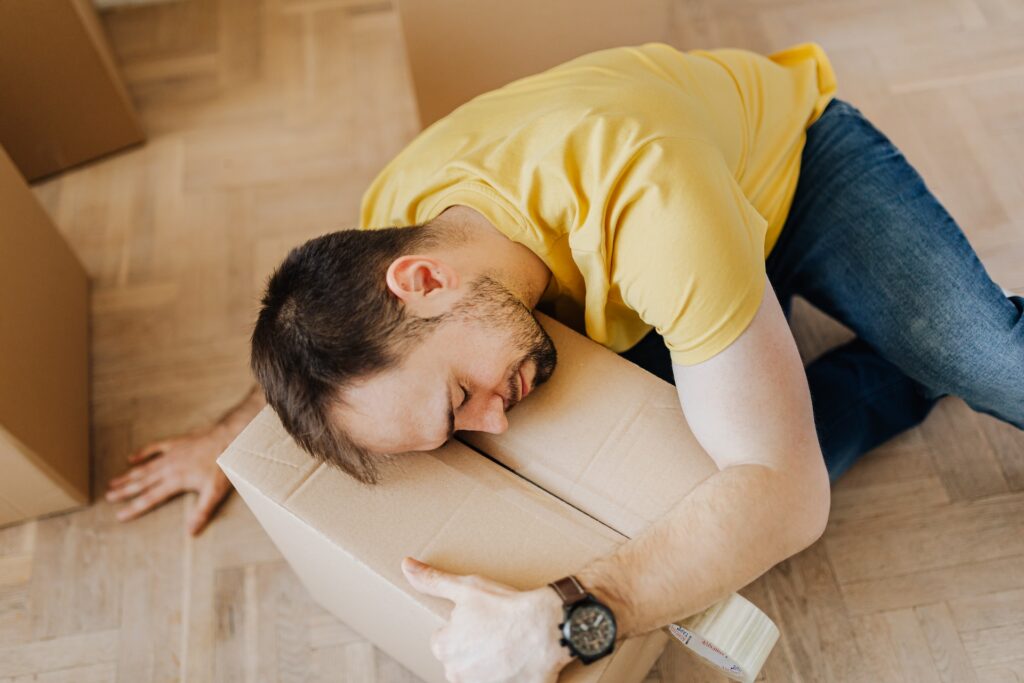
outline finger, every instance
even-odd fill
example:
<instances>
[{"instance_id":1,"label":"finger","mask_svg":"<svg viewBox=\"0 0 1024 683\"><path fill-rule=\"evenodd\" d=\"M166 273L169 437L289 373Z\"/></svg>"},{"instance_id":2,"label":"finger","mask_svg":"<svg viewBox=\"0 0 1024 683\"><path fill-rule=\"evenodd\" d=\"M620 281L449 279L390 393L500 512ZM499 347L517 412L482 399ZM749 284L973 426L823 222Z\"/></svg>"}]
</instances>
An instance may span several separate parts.
<instances>
[{"instance_id":1,"label":"finger","mask_svg":"<svg viewBox=\"0 0 1024 683\"><path fill-rule=\"evenodd\" d=\"M403 561L401 567L407 579L418 592L450 600L454 602L461 598L465 595L467 588L461 581L462 576L445 572L407 556Z\"/></svg>"},{"instance_id":2,"label":"finger","mask_svg":"<svg viewBox=\"0 0 1024 683\"><path fill-rule=\"evenodd\" d=\"M108 484L108 488L117 488L131 481L145 478L152 472L162 464L162 460L156 459L135 466L131 468L123 474L111 480Z\"/></svg>"},{"instance_id":3,"label":"finger","mask_svg":"<svg viewBox=\"0 0 1024 683\"><path fill-rule=\"evenodd\" d=\"M146 444L127 457L130 464L141 462L166 450L169 446L169 442L165 441L159 441Z\"/></svg>"},{"instance_id":4,"label":"finger","mask_svg":"<svg viewBox=\"0 0 1024 683\"><path fill-rule=\"evenodd\" d=\"M444 628L443 627L432 633L430 641L430 649L434 657L440 661L443 661L445 653L443 643Z\"/></svg>"},{"instance_id":5,"label":"finger","mask_svg":"<svg viewBox=\"0 0 1024 683\"><path fill-rule=\"evenodd\" d=\"M111 489L107 491L106 496L107 501L112 502L118 502L132 498L144 492L165 479L157 473L153 473L144 479L130 480L119 486Z\"/></svg>"},{"instance_id":6,"label":"finger","mask_svg":"<svg viewBox=\"0 0 1024 683\"><path fill-rule=\"evenodd\" d=\"M147 512L180 492L180 488L169 485L165 482L150 489L136 498L117 513L117 520L122 521L127 521L135 518Z\"/></svg>"},{"instance_id":7,"label":"finger","mask_svg":"<svg viewBox=\"0 0 1024 683\"><path fill-rule=\"evenodd\" d=\"M108 484L108 496L112 492L123 488L149 479L155 475L159 475L163 462L159 460L155 460L145 464L136 466L124 474L112 480Z\"/></svg>"},{"instance_id":8,"label":"finger","mask_svg":"<svg viewBox=\"0 0 1024 683\"><path fill-rule=\"evenodd\" d=\"M189 523L189 530L192 535L196 535L200 533L212 517L215 511L231 490L230 482L225 479L213 479L201 489Z\"/></svg>"}]
</instances>

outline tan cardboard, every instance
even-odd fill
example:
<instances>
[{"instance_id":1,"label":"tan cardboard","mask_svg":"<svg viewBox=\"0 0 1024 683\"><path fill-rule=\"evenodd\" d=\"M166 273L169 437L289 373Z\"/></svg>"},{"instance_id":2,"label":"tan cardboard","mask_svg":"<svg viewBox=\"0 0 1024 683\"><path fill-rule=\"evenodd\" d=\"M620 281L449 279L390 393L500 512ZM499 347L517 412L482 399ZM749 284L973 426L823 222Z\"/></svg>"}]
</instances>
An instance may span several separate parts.
<instances>
[{"instance_id":1,"label":"tan cardboard","mask_svg":"<svg viewBox=\"0 0 1024 683\"><path fill-rule=\"evenodd\" d=\"M142 141L144 134L128 93L124 86L95 10L89 0L8 0L0 3L0 89L4 102L0 109L0 141L26 178L33 180Z\"/></svg>"},{"instance_id":2,"label":"tan cardboard","mask_svg":"<svg viewBox=\"0 0 1024 683\"><path fill-rule=\"evenodd\" d=\"M459 443L453 441L437 451L399 456L387 467L382 485L366 486L335 469L315 462L286 434L274 411L265 407L217 461L317 601L418 676L431 683L443 683L443 671L429 650L429 636L447 620L451 603L415 592L401 573L400 560L408 554L452 572L481 574L521 589L534 588L574 571L592 558L607 553L625 538ZM660 630L622 643L613 655L585 668L577 662L566 668L560 679L563 683L635 683L642 680L666 644L667 636Z\"/></svg>"},{"instance_id":3,"label":"tan cardboard","mask_svg":"<svg viewBox=\"0 0 1024 683\"><path fill-rule=\"evenodd\" d=\"M88 280L83 268L6 153L0 147L0 312L0 473L0 525L85 504L89 498Z\"/></svg>"},{"instance_id":4,"label":"tan cardboard","mask_svg":"<svg viewBox=\"0 0 1024 683\"><path fill-rule=\"evenodd\" d=\"M515 79L539 72L582 54L615 46L669 40L672 32L674 3L669 0L636 0L626 3L619 0L520 0L513 2L498 0L399 0L397 4L421 123L425 127L476 95L499 87Z\"/></svg>"},{"instance_id":5,"label":"tan cardboard","mask_svg":"<svg viewBox=\"0 0 1024 683\"><path fill-rule=\"evenodd\" d=\"M509 412L509 430L501 435L463 432L458 437L547 491L631 538L667 511L718 469L688 426L673 386L549 317L538 313L538 317L558 349L558 365L550 380Z\"/></svg>"}]
</instances>

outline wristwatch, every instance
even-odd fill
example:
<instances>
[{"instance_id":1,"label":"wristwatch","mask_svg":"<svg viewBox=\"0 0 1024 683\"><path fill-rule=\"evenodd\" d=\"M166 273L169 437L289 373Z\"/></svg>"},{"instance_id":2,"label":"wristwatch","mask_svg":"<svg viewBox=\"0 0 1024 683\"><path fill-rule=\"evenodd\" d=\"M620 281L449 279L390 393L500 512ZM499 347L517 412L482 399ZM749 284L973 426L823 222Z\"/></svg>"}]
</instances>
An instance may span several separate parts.
<instances>
[{"instance_id":1,"label":"wristwatch","mask_svg":"<svg viewBox=\"0 0 1024 683\"><path fill-rule=\"evenodd\" d=\"M614 616L610 608L585 590L575 576L567 576L548 585L556 592L563 602L564 620L558 627L561 635L560 644L566 647L585 664L589 664L612 653L615 643L617 629Z\"/></svg>"}]
</instances>

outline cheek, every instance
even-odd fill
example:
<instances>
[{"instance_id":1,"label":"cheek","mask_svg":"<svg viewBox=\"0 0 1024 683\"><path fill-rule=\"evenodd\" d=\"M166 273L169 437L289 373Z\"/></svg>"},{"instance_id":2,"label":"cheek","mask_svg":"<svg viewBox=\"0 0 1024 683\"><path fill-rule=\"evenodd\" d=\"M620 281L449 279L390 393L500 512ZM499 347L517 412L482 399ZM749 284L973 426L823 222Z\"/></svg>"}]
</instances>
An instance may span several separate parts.
<instances>
[{"instance_id":1,"label":"cheek","mask_svg":"<svg viewBox=\"0 0 1024 683\"><path fill-rule=\"evenodd\" d=\"M457 367L462 360L471 359L475 365L490 359L492 363L499 360L514 346L512 338L508 331L502 328L489 325L483 322L460 325L447 340L449 356Z\"/></svg>"},{"instance_id":2,"label":"cheek","mask_svg":"<svg viewBox=\"0 0 1024 683\"><path fill-rule=\"evenodd\" d=\"M498 388L506 378L507 369L516 361L519 354L513 342L504 330L487 330L478 328L468 330L459 338L451 342L449 361L458 382L467 385L472 395L470 400L475 403L490 390ZM462 393L456 393L452 398L457 404ZM457 388L452 390L458 392Z\"/></svg>"}]
</instances>

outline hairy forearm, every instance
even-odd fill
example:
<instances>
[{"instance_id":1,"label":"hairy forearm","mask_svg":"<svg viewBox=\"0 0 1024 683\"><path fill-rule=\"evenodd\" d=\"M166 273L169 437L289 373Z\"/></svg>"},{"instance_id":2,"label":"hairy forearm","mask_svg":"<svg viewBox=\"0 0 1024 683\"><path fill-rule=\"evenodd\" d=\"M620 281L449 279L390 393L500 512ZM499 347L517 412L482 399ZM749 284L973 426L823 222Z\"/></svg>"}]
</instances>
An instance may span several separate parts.
<instances>
[{"instance_id":1,"label":"hairy forearm","mask_svg":"<svg viewBox=\"0 0 1024 683\"><path fill-rule=\"evenodd\" d=\"M223 434L229 441L239 434L266 404L265 398L260 386L256 383L241 401L221 416L214 425L213 430Z\"/></svg>"},{"instance_id":2,"label":"hairy forearm","mask_svg":"<svg viewBox=\"0 0 1024 683\"><path fill-rule=\"evenodd\" d=\"M657 628L697 613L749 583L777 563L808 546L820 535L828 510L828 480L799 481L790 474L759 465L740 465L724 468L701 483L661 519L608 556L594 561L576 574L585 587L610 605L619 623L619 634L625 637Z\"/></svg>"}]
</instances>

